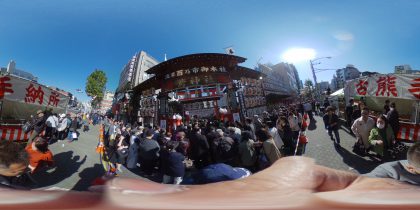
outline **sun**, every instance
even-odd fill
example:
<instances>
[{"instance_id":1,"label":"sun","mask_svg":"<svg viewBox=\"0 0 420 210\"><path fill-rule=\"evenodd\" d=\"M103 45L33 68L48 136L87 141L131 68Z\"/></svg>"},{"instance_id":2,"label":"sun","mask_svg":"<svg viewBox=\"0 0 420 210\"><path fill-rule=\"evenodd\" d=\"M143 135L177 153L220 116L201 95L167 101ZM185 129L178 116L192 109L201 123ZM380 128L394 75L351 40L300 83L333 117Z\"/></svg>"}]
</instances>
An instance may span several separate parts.
<instances>
[{"instance_id":1,"label":"sun","mask_svg":"<svg viewBox=\"0 0 420 210\"><path fill-rule=\"evenodd\" d=\"M314 49L310 48L291 48L287 50L281 55L282 60L283 60L290 63L295 63L304 61L308 61L311 59L315 58L316 52Z\"/></svg>"}]
</instances>

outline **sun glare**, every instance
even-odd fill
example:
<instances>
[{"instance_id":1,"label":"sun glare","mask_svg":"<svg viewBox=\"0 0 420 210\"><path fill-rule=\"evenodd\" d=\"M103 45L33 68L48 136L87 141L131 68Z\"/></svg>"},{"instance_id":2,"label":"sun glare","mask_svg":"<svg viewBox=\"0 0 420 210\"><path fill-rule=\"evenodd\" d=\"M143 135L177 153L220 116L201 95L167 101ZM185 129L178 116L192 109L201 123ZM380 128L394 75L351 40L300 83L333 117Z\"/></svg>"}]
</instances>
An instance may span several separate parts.
<instances>
[{"instance_id":1,"label":"sun glare","mask_svg":"<svg viewBox=\"0 0 420 210\"><path fill-rule=\"evenodd\" d=\"M314 58L316 54L316 52L314 49L310 48L290 48L282 54L281 58L285 61L287 62L294 63L305 61L309 61L309 60Z\"/></svg>"}]
</instances>

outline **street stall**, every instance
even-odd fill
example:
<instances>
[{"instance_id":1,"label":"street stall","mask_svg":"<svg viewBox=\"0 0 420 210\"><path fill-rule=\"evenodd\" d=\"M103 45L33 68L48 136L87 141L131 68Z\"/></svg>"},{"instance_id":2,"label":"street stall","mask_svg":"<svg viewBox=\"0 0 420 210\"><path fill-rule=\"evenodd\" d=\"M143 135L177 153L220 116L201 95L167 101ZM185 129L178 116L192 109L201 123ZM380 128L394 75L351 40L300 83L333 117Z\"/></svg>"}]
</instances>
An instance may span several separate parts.
<instances>
[{"instance_id":1,"label":"street stall","mask_svg":"<svg viewBox=\"0 0 420 210\"><path fill-rule=\"evenodd\" d=\"M23 132L22 127L26 120L30 120L32 115L36 114L37 110L41 110L52 109L54 113L67 113L67 106L69 102L69 96L62 92L45 86L32 81L11 75L0 75L0 140L23 141L29 138L30 133Z\"/></svg>"},{"instance_id":2,"label":"street stall","mask_svg":"<svg viewBox=\"0 0 420 210\"><path fill-rule=\"evenodd\" d=\"M420 106L420 75L410 74L397 74L379 75L358 78L347 82L344 91L346 102L348 102L350 98L354 98L357 101L362 101L366 103L367 107L374 111L373 116L377 116L382 113L385 102L387 99L395 103L400 116L400 129L397 135L396 135L398 139L408 141L420 141L420 122L419 118Z\"/></svg>"},{"instance_id":3,"label":"street stall","mask_svg":"<svg viewBox=\"0 0 420 210\"><path fill-rule=\"evenodd\" d=\"M336 91L329 96L329 100L331 105L335 107L336 107L336 114L340 117L344 118L346 104L344 96L344 88L343 88Z\"/></svg>"},{"instance_id":4,"label":"street stall","mask_svg":"<svg viewBox=\"0 0 420 210\"><path fill-rule=\"evenodd\" d=\"M241 84L243 84L244 88L243 90L244 94L244 102L245 106L240 109L244 109L244 113L247 113L243 116L249 117L253 117L251 116L257 115L261 116L263 112L267 111L266 100L263 89L262 84L262 80L258 79L249 78L243 77L241 77Z\"/></svg>"}]
</instances>

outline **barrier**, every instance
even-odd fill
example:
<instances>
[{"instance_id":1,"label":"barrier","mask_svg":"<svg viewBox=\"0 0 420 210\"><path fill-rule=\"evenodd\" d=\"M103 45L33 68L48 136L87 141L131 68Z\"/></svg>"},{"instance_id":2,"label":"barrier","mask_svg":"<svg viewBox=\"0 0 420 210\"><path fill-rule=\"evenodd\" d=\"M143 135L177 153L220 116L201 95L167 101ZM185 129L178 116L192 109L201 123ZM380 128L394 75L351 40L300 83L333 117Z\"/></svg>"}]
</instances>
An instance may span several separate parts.
<instances>
[{"instance_id":1,"label":"barrier","mask_svg":"<svg viewBox=\"0 0 420 210\"><path fill-rule=\"evenodd\" d=\"M23 126L8 126L0 125L0 140L17 141L27 141L29 138L32 132L24 133L22 127Z\"/></svg>"},{"instance_id":2,"label":"barrier","mask_svg":"<svg viewBox=\"0 0 420 210\"><path fill-rule=\"evenodd\" d=\"M407 124L401 123L400 125L400 129L397 136L397 139L412 141L420 141L420 125L414 124Z\"/></svg>"}]
</instances>

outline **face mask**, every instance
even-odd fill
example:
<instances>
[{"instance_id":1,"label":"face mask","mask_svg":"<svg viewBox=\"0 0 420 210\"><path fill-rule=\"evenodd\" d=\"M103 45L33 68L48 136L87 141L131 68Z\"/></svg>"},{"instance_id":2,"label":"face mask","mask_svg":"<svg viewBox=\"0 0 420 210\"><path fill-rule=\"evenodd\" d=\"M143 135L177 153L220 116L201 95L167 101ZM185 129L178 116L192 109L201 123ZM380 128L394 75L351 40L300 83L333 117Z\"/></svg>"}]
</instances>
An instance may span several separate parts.
<instances>
[{"instance_id":1,"label":"face mask","mask_svg":"<svg viewBox=\"0 0 420 210\"><path fill-rule=\"evenodd\" d=\"M377 127L380 129L383 129L385 126L385 124L377 123Z\"/></svg>"}]
</instances>

